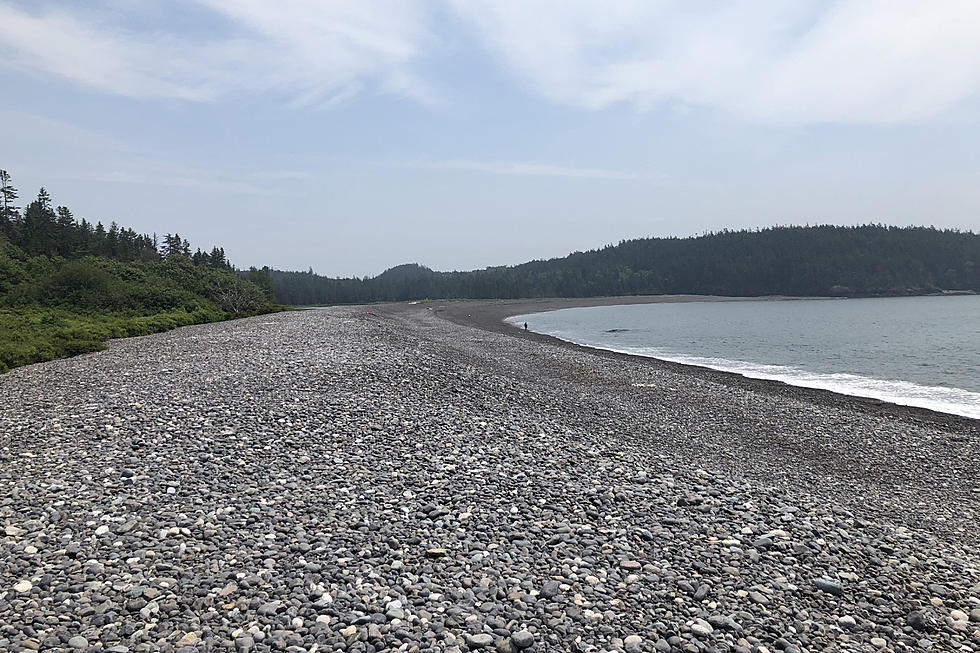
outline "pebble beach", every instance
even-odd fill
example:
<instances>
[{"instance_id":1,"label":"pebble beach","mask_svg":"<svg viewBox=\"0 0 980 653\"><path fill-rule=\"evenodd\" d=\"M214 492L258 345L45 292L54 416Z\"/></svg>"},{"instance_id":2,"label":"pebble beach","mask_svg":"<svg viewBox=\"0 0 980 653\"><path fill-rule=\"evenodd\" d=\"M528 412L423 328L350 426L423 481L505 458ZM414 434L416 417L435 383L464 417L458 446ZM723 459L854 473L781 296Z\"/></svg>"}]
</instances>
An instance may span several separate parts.
<instances>
[{"instance_id":1,"label":"pebble beach","mask_svg":"<svg viewBox=\"0 0 980 653\"><path fill-rule=\"evenodd\" d=\"M12 370L0 380L0 651L344 651L651 652L980 651L980 422L570 345L505 325L501 318L573 303L459 303L334 308L281 313L111 342L107 351Z\"/></svg>"}]
</instances>

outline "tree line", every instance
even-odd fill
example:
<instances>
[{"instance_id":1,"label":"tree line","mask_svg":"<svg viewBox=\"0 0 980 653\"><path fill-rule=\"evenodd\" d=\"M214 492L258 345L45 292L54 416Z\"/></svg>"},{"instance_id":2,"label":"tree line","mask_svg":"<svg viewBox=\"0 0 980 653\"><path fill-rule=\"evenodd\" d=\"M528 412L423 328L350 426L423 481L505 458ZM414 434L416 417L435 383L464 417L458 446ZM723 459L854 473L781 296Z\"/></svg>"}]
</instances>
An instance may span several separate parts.
<instances>
[{"instance_id":1,"label":"tree line","mask_svg":"<svg viewBox=\"0 0 980 653\"><path fill-rule=\"evenodd\" d=\"M400 265L371 278L328 278L312 272L270 271L276 298L284 304L301 305L462 298L506 299L513 298L606 296L656 294L705 294L731 296L870 296L923 294L941 291L980 291L980 234L928 227L896 227L869 224L860 226L785 226L754 230L724 231L686 238L640 238L559 258L465 272L438 272L417 264Z\"/></svg>"},{"instance_id":2,"label":"tree line","mask_svg":"<svg viewBox=\"0 0 980 653\"><path fill-rule=\"evenodd\" d=\"M216 246L209 252L198 249L192 253L189 241L180 237L177 233L165 235L161 244L156 235L140 234L133 229L121 227L112 221L107 229L102 222L92 223L85 219L77 220L68 206L54 206L48 191L42 186L36 198L21 211L15 204L19 194L6 170L0 170L0 234L29 255L44 255L53 257L78 258L89 256L105 257L121 261L159 261L178 255L187 257L193 264L232 269L223 248Z\"/></svg>"},{"instance_id":3,"label":"tree line","mask_svg":"<svg viewBox=\"0 0 980 653\"><path fill-rule=\"evenodd\" d=\"M240 271L231 266L222 247L192 251L188 241L175 232L161 239L110 223L109 229L101 223L76 218L66 206L55 206L44 187L22 211L16 204L18 193L6 171L0 170L0 334L0 372L15 366L101 349L106 339L151 333L181 326L279 310L273 302L269 268Z\"/></svg>"}]
</instances>

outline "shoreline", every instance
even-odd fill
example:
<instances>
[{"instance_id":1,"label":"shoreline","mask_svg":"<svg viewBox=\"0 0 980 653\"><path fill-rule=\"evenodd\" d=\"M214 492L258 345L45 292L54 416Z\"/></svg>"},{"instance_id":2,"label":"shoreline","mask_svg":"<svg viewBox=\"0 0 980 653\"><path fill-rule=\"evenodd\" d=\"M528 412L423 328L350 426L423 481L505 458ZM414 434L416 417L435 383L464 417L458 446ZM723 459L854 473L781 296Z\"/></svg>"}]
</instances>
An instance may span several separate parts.
<instances>
[{"instance_id":1,"label":"shoreline","mask_svg":"<svg viewBox=\"0 0 980 653\"><path fill-rule=\"evenodd\" d=\"M806 400L818 405L846 406L864 412L918 420L925 423L964 430L980 435L980 419L914 406L908 406L873 398L847 394L830 390L793 385L784 381L749 377L739 373L579 344L546 334L525 331L505 321L509 318L524 314L548 312L570 308L644 304L743 301L791 301L805 299L835 300L840 298L771 296L742 298L704 295L657 295L585 298L564 298L474 301L464 302L432 302L428 305L437 316L455 323L488 331L550 343L604 357L644 361L656 367L680 372L726 385Z\"/></svg>"},{"instance_id":2,"label":"shoreline","mask_svg":"<svg viewBox=\"0 0 980 653\"><path fill-rule=\"evenodd\" d=\"M980 436L838 401L816 406L809 393L771 391L772 383L717 382L724 375L628 355L607 355L489 321L494 331L461 326L418 304L297 311L111 341L106 351L13 370L0 378L0 650L821 651L914 649L925 636L938 651L973 643L973 610L980 614Z\"/></svg>"}]
</instances>

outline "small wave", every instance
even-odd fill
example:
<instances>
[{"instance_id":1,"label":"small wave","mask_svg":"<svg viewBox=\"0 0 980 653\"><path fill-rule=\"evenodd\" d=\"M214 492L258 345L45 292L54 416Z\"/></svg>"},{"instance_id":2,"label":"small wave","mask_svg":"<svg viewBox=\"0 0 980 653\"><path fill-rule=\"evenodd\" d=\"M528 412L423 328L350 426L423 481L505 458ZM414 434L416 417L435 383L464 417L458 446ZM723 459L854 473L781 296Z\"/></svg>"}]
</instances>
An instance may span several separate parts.
<instances>
[{"instance_id":1,"label":"small wave","mask_svg":"<svg viewBox=\"0 0 980 653\"><path fill-rule=\"evenodd\" d=\"M907 381L878 379L847 373L818 373L785 366L759 364L724 359L689 356L666 355L659 353L638 351L627 352L689 365L693 365L740 374L749 378L780 381L793 386L826 390L842 394L879 400L895 404L916 407L973 418L980 419L980 393L954 388L921 385Z\"/></svg>"},{"instance_id":2,"label":"small wave","mask_svg":"<svg viewBox=\"0 0 980 653\"><path fill-rule=\"evenodd\" d=\"M683 364L704 367L721 371L735 373L749 378L778 381L794 386L832 391L841 394L874 399L900 405L922 408L976 419L980 419L980 393L957 388L920 385L909 381L877 379L850 373L817 373L787 366L754 363L728 359L692 356L645 347L620 348L570 337L564 333L551 331L550 335L573 343L626 354L637 355Z\"/></svg>"},{"instance_id":3,"label":"small wave","mask_svg":"<svg viewBox=\"0 0 980 653\"><path fill-rule=\"evenodd\" d=\"M620 353L639 355L683 364L699 366L722 371L736 373L749 378L778 381L794 386L832 391L841 394L880 400L895 404L916 407L973 418L980 419L980 393L954 388L921 385L906 381L876 379L848 373L816 373L785 366L761 364L717 358L675 355L654 350L637 349L629 350L618 349Z\"/></svg>"}]
</instances>

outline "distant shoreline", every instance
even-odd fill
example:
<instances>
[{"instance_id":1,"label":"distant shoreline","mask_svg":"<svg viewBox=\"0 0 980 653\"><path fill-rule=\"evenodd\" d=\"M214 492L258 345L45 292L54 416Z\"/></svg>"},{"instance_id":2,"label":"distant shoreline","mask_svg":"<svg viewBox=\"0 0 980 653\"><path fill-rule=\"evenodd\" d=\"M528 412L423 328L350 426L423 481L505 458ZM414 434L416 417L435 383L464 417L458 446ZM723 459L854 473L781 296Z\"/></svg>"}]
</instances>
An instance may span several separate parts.
<instances>
[{"instance_id":1,"label":"distant shoreline","mask_svg":"<svg viewBox=\"0 0 980 653\"><path fill-rule=\"evenodd\" d=\"M615 305L702 302L747 301L837 300L913 298L923 297L972 296L980 295L980 293L970 290L944 290L939 292L895 294L808 295L795 296L788 295L734 296L684 294L666 295L632 295L571 298L503 298L497 299L454 297L438 299L427 298L423 299L391 300L371 302L343 302L316 304L290 304L284 305L287 310L304 310L344 306L379 306L405 304L413 305L420 304L428 305L449 303L470 305L492 303L504 305L529 303L533 304L550 305L555 304L555 308L546 308L534 312L545 312L570 308Z\"/></svg>"},{"instance_id":2,"label":"distant shoreline","mask_svg":"<svg viewBox=\"0 0 980 653\"><path fill-rule=\"evenodd\" d=\"M781 381L751 378L735 372L722 371L700 366L663 360L658 358L622 353L600 348L577 344L548 335L523 330L504 320L517 315L547 312L569 308L645 304L737 301L788 301L804 299L843 299L831 297L790 297L776 296L754 297L736 297L685 295L658 295L585 298L563 298L450 302L432 302L410 306L430 309L440 317L461 325L557 345L583 351L607 358L625 357L632 360L641 360L653 366L674 370L726 385L806 400L818 405L846 406L862 412L909 419L980 433L980 420L918 407L900 405L876 399L844 394L828 390L795 386Z\"/></svg>"}]
</instances>

